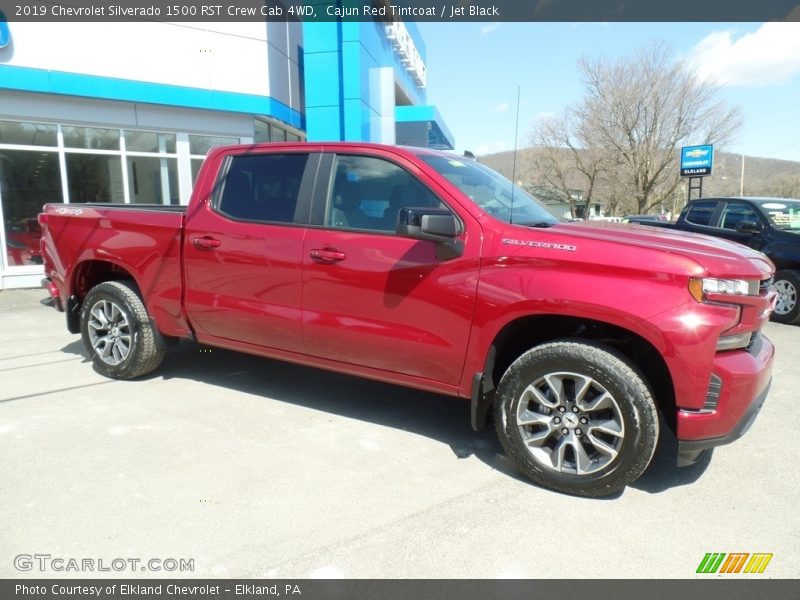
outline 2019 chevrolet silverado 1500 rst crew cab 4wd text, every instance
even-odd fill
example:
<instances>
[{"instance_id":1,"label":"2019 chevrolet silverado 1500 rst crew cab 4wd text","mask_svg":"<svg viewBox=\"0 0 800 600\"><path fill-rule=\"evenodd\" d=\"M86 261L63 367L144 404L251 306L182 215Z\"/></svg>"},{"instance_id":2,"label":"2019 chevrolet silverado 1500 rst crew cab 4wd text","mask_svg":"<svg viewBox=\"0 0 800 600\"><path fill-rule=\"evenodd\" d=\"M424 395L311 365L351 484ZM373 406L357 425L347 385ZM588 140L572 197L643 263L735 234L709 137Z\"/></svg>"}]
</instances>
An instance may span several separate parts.
<instances>
[{"instance_id":1,"label":"2019 chevrolet silverado 1500 rst crew cab 4wd text","mask_svg":"<svg viewBox=\"0 0 800 600\"><path fill-rule=\"evenodd\" d=\"M558 223L537 202L481 163L436 151L355 143L299 143L223 147L212 150L203 163L188 207L47 204L41 217L46 284L72 333L80 333L97 370L110 377L132 379L158 368L168 339L191 338L205 344L266 356L470 399L473 428L485 426L491 413L502 447L531 480L560 491L587 496L609 495L637 479L649 464L659 436L659 410L679 440L679 462L692 463L705 449L734 440L750 425L765 398L771 379L773 345L760 331L774 304L773 267L763 255L732 243L703 236L635 229L620 224Z\"/></svg>"}]
</instances>

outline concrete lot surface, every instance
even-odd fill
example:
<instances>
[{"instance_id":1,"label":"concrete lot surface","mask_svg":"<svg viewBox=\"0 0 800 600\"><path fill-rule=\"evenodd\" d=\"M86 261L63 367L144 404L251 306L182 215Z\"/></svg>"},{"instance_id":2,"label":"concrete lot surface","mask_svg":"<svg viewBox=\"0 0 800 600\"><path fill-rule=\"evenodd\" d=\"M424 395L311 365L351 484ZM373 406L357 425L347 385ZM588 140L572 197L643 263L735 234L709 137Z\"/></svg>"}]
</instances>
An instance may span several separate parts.
<instances>
[{"instance_id":1,"label":"concrete lot surface","mask_svg":"<svg viewBox=\"0 0 800 600\"><path fill-rule=\"evenodd\" d=\"M763 577L794 578L800 576L800 512L797 508L800 406L800 328L770 324L766 331L778 347L774 383L768 401L752 429L738 443L716 450L711 460L680 471L673 466L674 441L666 438L642 479L619 496L602 500L578 499L538 488L516 475L490 430L475 435L470 429L467 402L186 343L173 347L158 372L143 380L119 383L96 374L83 356L80 338L66 332L63 315L44 305L43 291L0 291L0 577L75 577L93 573L17 571L13 557L22 554L48 554L53 557L111 561L118 558L194 559L193 573L121 572L123 576L432 578L538 577L590 578L691 577L706 552L767 552L775 554Z\"/></svg>"}]
</instances>

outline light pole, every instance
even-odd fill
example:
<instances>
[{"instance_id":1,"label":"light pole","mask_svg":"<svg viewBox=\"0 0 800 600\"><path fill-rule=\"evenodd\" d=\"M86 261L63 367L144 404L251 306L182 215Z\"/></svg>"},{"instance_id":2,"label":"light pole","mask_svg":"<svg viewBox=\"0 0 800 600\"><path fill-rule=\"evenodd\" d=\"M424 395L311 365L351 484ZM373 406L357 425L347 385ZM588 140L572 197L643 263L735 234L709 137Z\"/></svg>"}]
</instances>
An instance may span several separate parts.
<instances>
[{"instance_id":1,"label":"light pole","mask_svg":"<svg viewBox=\"0 0 800 600\"><path fill-rule=\"evenodd\" d=\"M745 157L743 153L741 156L741 163L740 186L740 196L741 198L744 194L743 192L744 188L744 175L745 161Z\"/></svg>"}]
</instances>

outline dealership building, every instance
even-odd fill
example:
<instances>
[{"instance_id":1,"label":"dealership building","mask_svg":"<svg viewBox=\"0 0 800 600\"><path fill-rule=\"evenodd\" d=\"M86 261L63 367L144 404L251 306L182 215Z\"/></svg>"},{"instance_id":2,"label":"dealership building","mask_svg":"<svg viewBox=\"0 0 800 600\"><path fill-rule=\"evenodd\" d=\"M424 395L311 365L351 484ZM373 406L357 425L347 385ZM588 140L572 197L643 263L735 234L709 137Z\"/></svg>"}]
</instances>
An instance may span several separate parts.
<instances>
[{"instance_id":1,"label":"dealership building","mask_svg":"<svg viewBox=\"0 0 800 600\"><path fill-rule=\"evenodd\" d=\"M437 110L426 101L425 44L413 22L327 22L143 23L72 23L22 22L0 23L0 269L0 288L39 286L42 272L37 215L45 202L83 203L88 202L188 204L195 176L206 152L215 145L269 141L328 140L370 141L452 149L455 142Z\"/></svg>"}]
</instances>

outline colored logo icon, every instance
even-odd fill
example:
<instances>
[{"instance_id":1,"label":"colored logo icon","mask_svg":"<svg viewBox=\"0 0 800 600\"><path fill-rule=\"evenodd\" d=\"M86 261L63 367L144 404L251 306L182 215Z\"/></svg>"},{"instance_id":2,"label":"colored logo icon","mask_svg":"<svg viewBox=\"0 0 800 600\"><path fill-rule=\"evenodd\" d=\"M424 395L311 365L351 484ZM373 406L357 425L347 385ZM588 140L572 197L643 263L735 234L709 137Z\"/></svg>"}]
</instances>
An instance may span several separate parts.
<instances>
[{"instance_id":1,"label":"colored logo icon","mask_svg":"<svg viewBox=\"0 0 800 600\"><path fill-rule=\"evenodd\" d=\"M727 574L737 574L741 573L750 574L759 574L764 573L773 556L773 553L706 553L704 557L697 568L696 572L706 574L722 573Z\"/></svg>"},{"instance_id":2,"label":"colored logo icon","mask_svg":"<svg viewBox=\"0 0 800 600\"><path fill-rule=\"evenodd\" d=\"M10 32L6 21L6 17L2 10L0 10L0 50L9 44L10 38Z\"/></svg>"}]
</instances>

